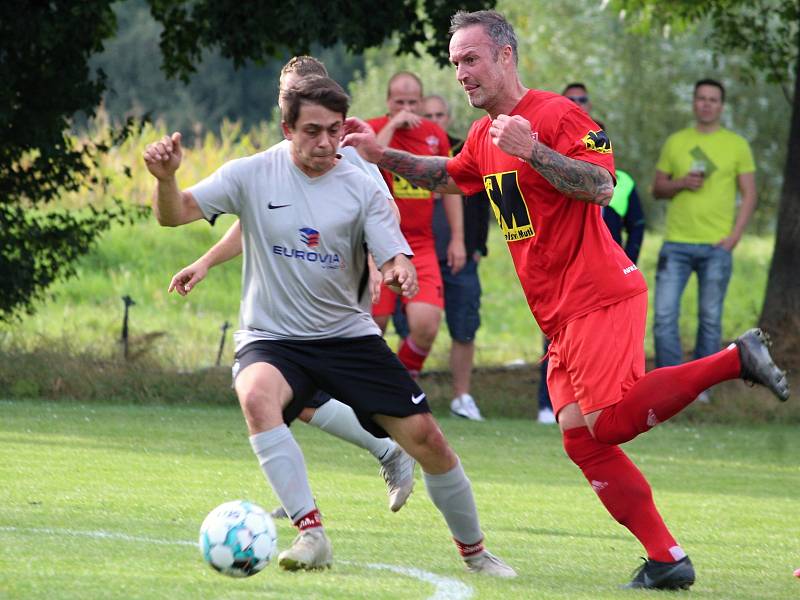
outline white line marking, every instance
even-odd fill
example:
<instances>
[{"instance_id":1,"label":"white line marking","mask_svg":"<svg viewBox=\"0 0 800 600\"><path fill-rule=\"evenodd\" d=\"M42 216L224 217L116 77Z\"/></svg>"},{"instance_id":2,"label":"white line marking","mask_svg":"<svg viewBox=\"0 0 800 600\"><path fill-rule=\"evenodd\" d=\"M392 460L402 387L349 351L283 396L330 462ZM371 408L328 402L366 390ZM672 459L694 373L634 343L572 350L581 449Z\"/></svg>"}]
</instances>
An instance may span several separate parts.
<instances>
[{"instance_id":1,"label":"white line marking","mask_svg":"<svg viewBox=\"0 0 800 600\"><path fill-rule=\"evenodd\" d=\"M178 540L169 540L146 537L136 536L116 532L96 531L83 531L67 529L35 528L24 528L0 526L0 531L38 533L56 535L63 535L81 537L87 537L99 539L114 539L126 541L165 545L181 545L198 547L198 543L194 542Z\"/></svg>"},{"instance_id":2,"label":"white line marking","mask_svg":"<svg viewBox=\"0 0 800 600\"><path fill-rule=\"evenodd\" d=\"M420 569L379 563L363 563L341 560L342 564L365 567L369 569L390 571L401 575L410 577L435 586L435 593L427 600L466 600L472 597L474 591L472 587L458 580L434 574ZM198 547L198 543L184 540L172 540L130 535L118 532L98 531L86 531L67 529L41 528L24 528L9 526L0 526L0 532L10 532L35 533L53 535L62 535L100 539L110 539L160 545L174 545Z\"/></svg>"},{"instance_id":3,"label":"white line marking","mask_svg":"<svg viewBox=\"0 0 800 600\"><path fill-rule=\"evenodd\" d=\"M349 561L339 561L344 563L356 566L364 566L370 569L390 571L402 575L414 578L427 583L434 585L436 590L434 595L429 597L428 600L465 600L471 598L474 590L468 585L460 581L446 577L441 576L416 568L376 563L357 563Z\"/></svg>"}]
</instances>

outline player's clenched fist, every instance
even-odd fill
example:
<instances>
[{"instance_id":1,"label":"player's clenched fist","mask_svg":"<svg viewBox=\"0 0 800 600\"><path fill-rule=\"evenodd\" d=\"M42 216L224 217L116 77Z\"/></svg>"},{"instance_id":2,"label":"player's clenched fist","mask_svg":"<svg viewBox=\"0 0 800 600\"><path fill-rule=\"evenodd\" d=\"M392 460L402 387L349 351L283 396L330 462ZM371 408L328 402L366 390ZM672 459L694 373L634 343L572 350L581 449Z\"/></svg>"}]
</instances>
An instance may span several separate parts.
<instances>
[{"instance_id":1,"label":"player's clenched fist","mask_svg":"<svg viewBox=\"0 0 800 600\"><path fill-rule=\"evenodd\" d=\"M502 114L492 121L489 133L493 143L506 153L526 160L530 157L534 143L532 135L530 122L518 115L510 116Z\"/></svg>"},{"instance_id":2,"label":"player's clenched fist","mask_svg":"<svg viewBox=\"0 0 800 600\"><path fill-rule=\"evenodd\" d=\"M181 134L178 131L169 136L165 136L160 140L148 145L143 154L144 161L148 169L153 176L159 179L167 179L173 176L175 172L179 167L182 159Z\"/></svg>"}]
</instances>

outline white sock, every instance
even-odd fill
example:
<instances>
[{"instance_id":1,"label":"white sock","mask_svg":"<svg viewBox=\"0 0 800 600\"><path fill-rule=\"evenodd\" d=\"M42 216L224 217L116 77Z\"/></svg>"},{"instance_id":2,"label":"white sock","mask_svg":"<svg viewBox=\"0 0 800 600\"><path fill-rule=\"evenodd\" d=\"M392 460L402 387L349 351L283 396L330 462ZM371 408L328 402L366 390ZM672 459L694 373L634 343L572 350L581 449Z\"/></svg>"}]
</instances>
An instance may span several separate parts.
<instances>
[{"instance_id":1,"label":"white sock","mask_svg":"<svg viewBox=\"0 0 800 600\"><path fill-rule=\"evenodd\" d=\"M293 522L313 511L316 507L310 488L302 451L285 423L275 428L250 436L250 442L264 473L285 510Z\"/></svg>"},{"instance_id":2,"label":"white sock","mask_svg":"<svg viewBox=\"0 0 800 600\"><path fill-rule=\"evenodd\" d=\"M332 398L317 409L308 423L343 440L367 450L380 461L390 454L396 446L395 442L389 438L378 438L372 435L362 427L354 411L347 405Z\"/></svg>"},{"instance_id":3,"label":"white sock","mask_svg":"<svg viewBox=\"0 0 800 600\"><path fill-rule=\"evenodd\" d=\"M479 544L483 538L470 482L465 473L459 461L454 468L443 474L433 475L423 472L425 484L429 495L435 505L443 515L454 538L463 545L472 545Z\"/></svg>"}]
</instances>

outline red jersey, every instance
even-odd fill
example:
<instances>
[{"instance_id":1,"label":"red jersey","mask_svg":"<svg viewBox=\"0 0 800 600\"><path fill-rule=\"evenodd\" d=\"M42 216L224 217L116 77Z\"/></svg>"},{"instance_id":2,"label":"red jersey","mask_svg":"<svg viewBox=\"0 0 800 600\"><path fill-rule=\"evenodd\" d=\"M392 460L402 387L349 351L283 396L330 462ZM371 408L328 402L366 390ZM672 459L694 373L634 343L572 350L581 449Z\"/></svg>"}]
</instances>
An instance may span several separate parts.
<instances>
[{"instance_id":1,"label":"red jersey","mask_svg":"<svg viewBox=\"0 0 800 600\"><path fill-rule=\"evenodd\" d=\"M385 170L381 170L399 209L401 217L401 230L412 248L418 247L422 244L433 246L432 222L434 201L432 192L414 185L402 177ZM415 155L448 157L450 148L448 137L440 127L431 121L423 119L419 126L409 129L400 128L396 129L389 145L392 148L405 151ZM382 116L367 121L377 134L388 124L389 116Z\"/></svg>"},{"instance_id":2,"label":"red jersey","mask_svg":"<svg viewBox=\"0 0 800 600\"><path fill-rule=\"evenodd\" d=\"M504 234L529 306L543 332L550 338L572 319L647 290L646 282L637 268L614 241L602 218L600 206L568 198L558 191L525 161L505 153L494 145L489 134L491 119L487 116L473 123L462 151L448 162L448 172L465 194L473 194L486 189L495 216ZM538 141L565 156L598 165L614 174L612 147L607 136L581 109L565 98L546 91L529 90L510 114L527 118Z\"/></svg>"}]
</instances>

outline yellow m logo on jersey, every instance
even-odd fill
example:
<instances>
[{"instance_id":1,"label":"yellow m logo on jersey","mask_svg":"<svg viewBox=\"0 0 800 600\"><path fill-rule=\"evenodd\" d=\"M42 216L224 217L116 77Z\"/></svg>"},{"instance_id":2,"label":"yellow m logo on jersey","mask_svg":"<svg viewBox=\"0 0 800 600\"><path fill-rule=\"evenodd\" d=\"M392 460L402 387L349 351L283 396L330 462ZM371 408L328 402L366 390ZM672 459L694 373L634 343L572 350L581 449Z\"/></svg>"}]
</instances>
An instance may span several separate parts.
<instances>
[{"instance_id":1,"label":"yellow m logo on jersey","mask_svg":"<svg viewBox=\"0 0 800 600\"><path fill-rule=\"evenodd\" d=\"M519 186L517 171L508 171L484 176L484 183L491 205L494 214L503 232L506 242L523 240L535 235L532 225L530 215Z\"/></svg>"}]
</instances>

